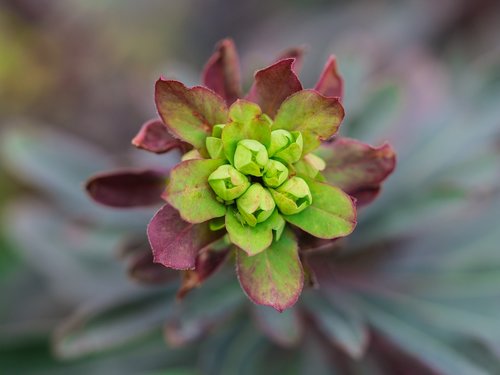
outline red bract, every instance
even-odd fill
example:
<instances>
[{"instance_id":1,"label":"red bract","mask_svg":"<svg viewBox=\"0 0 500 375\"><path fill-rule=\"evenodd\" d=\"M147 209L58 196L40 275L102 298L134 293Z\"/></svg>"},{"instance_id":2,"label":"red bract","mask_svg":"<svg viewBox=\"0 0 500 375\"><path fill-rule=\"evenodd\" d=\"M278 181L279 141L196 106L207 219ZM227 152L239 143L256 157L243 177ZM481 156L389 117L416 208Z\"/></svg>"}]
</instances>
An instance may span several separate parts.
<instances>
[{"instance_id":1,"label":"red bract","mask_svg":"<svg viewBox=\"0 0 500 375\"><path fill-rule=\"evenodd\" d=\"M127 207L156 204L163 199L168 201L151 220L147 232L155 262L174 269L186 270L180 296L200 284L215 271L227 257L228 248L236 244L246 252L237 251L237 272L242 288L253 301L282 311L295 303L302 289L304 276L295 234L287 228L283 233L285 222L293 225L302 245L307 232L328 242L350 234L356 223L356 213L351 200L344 192L357 199L357 205L371 202L379 192L382 183L395 168L395 153L389 145L373 147L357 141L338 137L333 139L344 116L342 103L343 84L334 55L329 58L314 88L304 90L294 69L302 56L302 48L289 49L273 64L256 72L254 81L246 96L242 91L238 55L233 42L227 38L220 42L204 68L202 77L203 85L190 88L177 81L160 78L155 85L155 101L160 120L151 120L144 125L132 142L136 147L158 154L177 149L184 153L183 160L170 174L172 183L167 186L167 174L154 171L124 171L94 176L87 184L87 191L95 201L115 207ZM215 199L214 192L207 181L208 176L225 162L212 156L217 150L215 143L207 150L207 137L214 141L222 141L227 149L233 149L240 140L254 139L269 148L269 130L261 133L259 126L301 135L301 152L306 156L289 170L301 176L315 198L311 207L300 214L274 215L244 235L247 229L238 227L236 216L226 215L228 204ZM236 231L228 234L232 244L220 239L227 233L223 229L230 219ZM229 117L233 122L226 126L222 137L214 137L214 126L228 124ZM281 276L269 267L270 263L280 264ZM243 246L247 241L255 247L252 252ZM330 194L339 197L339 201L329 200ZM263 242L256 245L253 240Z\"/></svg>"}]
</instances>

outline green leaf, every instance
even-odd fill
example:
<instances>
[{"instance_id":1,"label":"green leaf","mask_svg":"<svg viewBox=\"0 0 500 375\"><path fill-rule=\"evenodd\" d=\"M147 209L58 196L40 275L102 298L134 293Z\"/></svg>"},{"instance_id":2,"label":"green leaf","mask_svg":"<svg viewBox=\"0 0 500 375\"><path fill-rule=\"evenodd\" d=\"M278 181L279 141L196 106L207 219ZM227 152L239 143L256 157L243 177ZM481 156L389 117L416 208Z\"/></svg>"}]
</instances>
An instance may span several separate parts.
<instances>
[{"instance_id":1,"label":"green leaf","mask_svg":"<svg viewBox=\"0 0 500 375\"><path fill-rule=\"evenodd\" d=\"M353 358L359 358L363 355L368 343L368 333L364 323L356 313L341 310L335 303L330 304L325 298L315 293L310 293L303 296L304 305L311 313L317 325L329 340L340 347Z\"/></svg>"},{"instance_id":2,"label":"green leaf","mask_svg":"<svg viewBox=\"0 0 500 375\"><path fill-rule=\"evenodd\" d=\"M412 321L405 321L403 317L399 317L393 312L373 302L369 302L368 299L364 299L361 305L364 310L368 312L367 317L375 328L380 331L385 335L394 343L415 357L420 359L440 373L452 375L458 374L477 375L486 375L487 373L481 368L461 355L452 348L434 332L428 332L422 325Z\"/></svg>"},{"instance_id":3,"label":"green leaf","mask_svg":"<svg viewBox=\"0 0 500 375\"><path fill-rule=\"evenodd\" d=\"M355 206L350 197L339 188L313 180L307 177L303 176L311 191L312 197L312 204L303 211L294 215L282 215L285 220L316 237L327 239L332 239L349 235L354 229L356 222L356 211Z\"/></svg>"},{"instance_id":4,"label":"green leaf","mask_svg":"<svg viewBox=\"0 0 500 375\"><path fill-rule=\"evenodd\" d=\"M282 346L288 347L292 347L298 344L302 337L304 328L300 313L297 309L289 309L279 313L270 307L255 305L253 310L253 314L260 329L273 341Z\"/></svg>"},{"instance_id":5,"label":"green leaf","mask_svg":"<svg viewBox=\"0 0 500 375\"><path fill-rule=\"evenodd\" d=\"M165 329L165 336L170 345L177 347L200 339L200 337L216 325L229 318L245 302L245 298L238 286L233 272L225 272L222 270L206 280L201 286L190 291L183 299L178 301L177 308L172 318L168 320Z\"/></svg>"},{"instance_id":6,"label":"green leaf","mask_svg":"<svg viewBox=\"0 0 500 375\"><path fill-rule=\"evenodd\" d=\"M301 131L303 138L303 156L318 147L322 140L326 140L336 133L344 116L344 110L337 98L328 98L321 95L313 90L302 90L288 97L282 104L275 118L272 129L284 129L290 131Z\"/></svg>"},{"instance_id":7,"label":"green leaf","mask_svg":"<svg viewBox=\"0 0 500 375\"><path fill-rule=\"evenodd\" d=\"M171 171L170 182L165 193L165 198L172 206L178 210L182 218L191 223L199 223L204 222L213 218L224 216L226 209L225 205L216 200L216 196L208 182L209 175L219 167L225 163L223 160L211 159L199 159L185 161L181 163Z\"/></svg>"},{"instance_id":8,"label":"green leaf","mask_svg":"<svg viewBox=\"0 0 500 375\"><path fill-rule=\"evenodd\" d=\"M303 269L298 254L298 246L293 234L291 231L286 231L279 241L275 241L269 248L259 254L253 256L249 256L242 251L237 251L237 271L239 280L243 289L250 299L257 304L262 305L270 306L281 312L295 304L299 297L303 286Z\"/></svg>"},{"instance_id":9,"label":"green leaf","mask_svg":"<svg viewBox=\"0 0 500 375\"><path fill-rule=\"evenodd\" d=\"M361 97L361 103L349 112L349 121L343 125L341 133L349 137L366 141L375 141L380 139L386 135L404 109L404 89L394 82L386 81L366 89Z\"/></svg>"},{"instance_id":10,"label":"green leaf","mask_svg":"<svg viewBox=\"0 0 500 375\"><path fill-rule=\"evenodd\" d=\"M155 90L155 100L158 112L163 121L172 133L184 141L189 143L199 150L205 150L205 138L210 135L213 125L227 122L227 106L222 98L210 90L203 87L198 87L188 88L179 82L170 80L159 79L156 83Z\"/></svg>"},{"instance_id":11,"label":"green leaf","mask_svg":"<svg viewBox=\"0 0 500 375\"><path fill-rule=\"evenodd\" d=\"M265 361L264 356L270 347L270 344L254 325L247 318L236 321L231 318L231 324L226 324L211 334L209 338L203 343L199 357L199 363L202 375L245 375L264 374L258 370L258 366Z\"/></svg>"},{"instance_id":12,"label":"green leaf","mask_svg":"<svg viewBox=\"0 0 500 375\"><path fill-rule=\"evenodd\" d=\"M172 286L163 291L146 294L142 293L113 298L114 299L87 305L85 309L77 311L59 326L54 335L54 350L58 357L68 359L75 358L94 353L99 353L105 350L115 348L144 338L154 331L159 330L165 319L172 315L174 311L174 305L168 301L173 301L176 286Z\"/></svg>"},{"instance_id":13,"label":"green leaf","mask_svg":"<svg viewBox=\"0 0 500 375\"><path fill-rule=\"evenodd\" d=\"M270 126L271 122L267 116L263 115L261 110L257 104L239 99L229 108L229 117L232 121L223 128L222 133L222 139L225 155L232 164L234 160L234 154L239 140L248 139L256 140L268 148L270 144L271 134L271 130Z\"/></svg>"},{"instance_id":14,"label":"green leaf","mask_svg":"<svg viewBox=\"0 0 500 375\"><path fill-rule=\"evenodd\" d=\"M258 223L253 227L248 225L243 225L237 216L237 212L229 208L226 215L226 228L229 235L230 241L251 256L260 253L269 247L273 240L273 230L276 231L276 239L279 239L285 224L283 219L276 209L266 222Z\"/></svg>"}]
</instances>

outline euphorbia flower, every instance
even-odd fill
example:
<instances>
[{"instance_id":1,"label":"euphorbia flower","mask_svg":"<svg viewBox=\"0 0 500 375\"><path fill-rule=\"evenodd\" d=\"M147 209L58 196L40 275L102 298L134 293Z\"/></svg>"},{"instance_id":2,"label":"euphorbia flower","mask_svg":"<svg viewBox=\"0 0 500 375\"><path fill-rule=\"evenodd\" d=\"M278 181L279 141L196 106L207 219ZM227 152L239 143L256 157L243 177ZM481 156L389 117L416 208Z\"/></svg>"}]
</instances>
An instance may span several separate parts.
<instances>
[{"instance_id":1,"label":"euphorbia flower","mask_svg":"<svg viewBox=\"0 0 500 375\"><path fill-rule=\"evenodd\" d=\"M167 174L160 173L115 175L97 176L87 184L89 192L98 202L117 206L112 189L128 191L131 202L152 203L151 195L160 199L157 180L164 184L165 190L161 196L167 202L152 219L147 230L155 261L171 268L196 271L197 258L222 237L236 254L237 272L242 288L255 303L271 306L280 311L292 306L297 300L303 287L303 268L300 259L297 237L302 231L321 239L332 240L349 235L356 225L356 202L348 193L361 196L366 201L373 199L381 183L394 167L394 154L387 144L377 149L352 140L338 139L321 145L335 135L344 116L342 104L342 81L337 72L335 58L330 58L314 89L303 89L294 69L295 59L286 57L255 74L255 80L247 95L242 99L237 53L231 40L223 40L205 67L202 86L189 88L177 81L160 78L155 84L155 102L161 119L147 123L133 141L137 147L159 153L178 147L184 154L182 161ZM131 183L119 185L109 183L118 177ZM124 206L130 206L122 193L115 192ZM151 182L140 183L146 175ZM144 187L143 191L129 188Z\"/></svg>"}]
</instances>

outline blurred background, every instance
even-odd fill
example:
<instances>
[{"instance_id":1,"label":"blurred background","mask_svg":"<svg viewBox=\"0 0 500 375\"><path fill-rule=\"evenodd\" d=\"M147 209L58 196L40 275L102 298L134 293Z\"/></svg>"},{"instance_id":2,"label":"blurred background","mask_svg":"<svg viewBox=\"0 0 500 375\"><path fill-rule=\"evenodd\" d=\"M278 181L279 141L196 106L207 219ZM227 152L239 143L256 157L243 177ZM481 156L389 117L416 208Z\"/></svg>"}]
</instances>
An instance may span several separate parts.
<instances>
[{"instance_id":1,"label":"blurred background","mask_svg":"<svg viewBox=\"0 0 500 375\"><path fill-rule=\"evenodd\" d=\"M228 0L139 1L125 0L0 0L0 374L265 374L500 374L500 13L500 2L494 0L342 1L311 0L232 1ZM164 167L176 162L178 155L154 156L133 149L130 142L142 123L155 116L153 86L160 74L194 86L218 39L233 37L241 57L244 81L248 89L254 71L267 65L289 47L303 46L306 52L300 76L305 87L313 87L329 54L335 53L345 82L346 117L341 134L377 145L388 140L398 152L398 169L389 179L376 203L359 213L360 225L340 255L331 261L339 277L333 281L324 276L325 295L334 290L332 306L314 325L318 335L309 334L307 307L299 306L281 321L267 311L255 313L238 288L221 291L235 279L230 268L181 303L175 301L176 275L150 266L144 241L145 227L155 208L115 211L94 205L84 194L82 184L92 173L124 166ZM262 338L248 326L247 314L256 315ZM336 305L350 306L337 312Z\"/></svg>"}]
</instances>

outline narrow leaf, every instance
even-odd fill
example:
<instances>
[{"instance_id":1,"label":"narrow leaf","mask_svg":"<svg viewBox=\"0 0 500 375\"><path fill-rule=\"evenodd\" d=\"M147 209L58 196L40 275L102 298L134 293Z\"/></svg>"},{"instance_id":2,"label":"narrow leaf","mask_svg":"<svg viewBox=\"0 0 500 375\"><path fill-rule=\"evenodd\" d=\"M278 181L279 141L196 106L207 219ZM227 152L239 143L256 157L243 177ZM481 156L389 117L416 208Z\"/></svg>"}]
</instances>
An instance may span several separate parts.
<instances>
[{"instance_id":1,"label":"narrow leaf","mask_svg":"<svg viewBox=\"0 0 500 375\"><path fill-rule=\"evenodd\" d=\"M437 336L429 333L420 329L410 322L405 321L402 317L398 317L384 308L377 307L375 304L366 302L362 306L368 312L367 317L375 328L386 336L394 343L410 354L424 361L426 364L440 373L451 375L459 374L476 375L486 375L487 372L461 355Z\"/></svg>"},{"instance_id":2,"label":"narrow leaf","mask_svg":"<svg viewBox=\"0 0 500 375\"><path fill-rule=\"evenodd\" d=\"M222 270L216 274L205 282L199 289L196 289L191 292L177 304L178 308L173 317L169 319L165 328L166 338L170 345L179 346L198 339L205 333L215 325L225 322L233 313L237 309L246 301L236 281L232 272L225 272Z\"/></svg>"},{"instance_id":3,"label":"narrow leaf","mask_svg":"<svg viewBox=\"0 0 500 375\"><path fill-rule=\"evenodd\" d=\"M280 312L294 305L298 299L302 290L303 284L303 272L300 260L298 254L298 248L297 243L292 233L287 230L283 235L279 241L273 242L271 246L264 251L254 256L249 256L241 250L237 250L237 271L239 280L243 289L250 299L257 304L262 305L270 306Z\"/></svg>"},{"instance_id":4,"label":"narrow leaf","mask_svg":"<svg viewBox=\"0 0 500 375\"><path fill-rule=\"evenodd\" d=\"M311 293L304 296L304 305L310 312L312 317L322 332L332 343L337 345L353 358L360 358L364 353L368 344L368 334L367 329L364 323L357 314L342 310L334 304L330 304L325 298L315 293Z\"/></svg>"},{"instance_id":5,"label":"narrow leaf","mask_svg":"<svg viewBox=\"0 0 500 375\"><path fill-rule=\"evenodd\" d=\"M182 283L177 295L178 298L184 298L187 293L193 289L198 287L208 278L220 269L225 262L229 253L229 248L220 249L209 248L197 254L194 270L188 270L183 273Z\"/></svg>"},{"instance_id":6,"label":"narrow leaf","mask_svg":"<svg viewBox=\"0 0 500 375\"><path fill-rule=\"evenodd\" d=\"M302 321L297 309L289 309L279 313L273 309L267 306L262 306L256 305L253 310L253 314L260 328L268 337L279 345L286 347L292 347L298 344L303 334L303 328Z\"/></svg>"},{"instance_id":7,"label":"narrow leaf","mask_svg":"<svg viewBox=\"0 0 500 375\"><path fill-rule=\"evenodd\" d=\"M162 202L161 196L167 184L167 178L165 173L149 170L121 170L115 172L99 174L92 177L86 184L86 191L96 202L113 207L131 207L151 205Z\"/></svg>"},{"instance_id":8,"label":"narrow leaf","mask_svg":"<svg viewBox=\"0 0 500 375\"><path fill-rule=\"evenodd\" d=\"M344 116L344 110L338 99L339 98L326 97L313 90L302 90L292 95L284 101L276 115L272 129L284 129L290 131L301 131L304 140L303 155L317 148L323 140L327 140L336 133Z\"/></svg>"},{"instance_id":9,"label":"narrow leaf","mask_svg":"<svg viewBox=\"0 0 500 375\"><path fill-rule=\"evenodd\" d=\"M53 338L54 351L59 358L70 359L78 358L87 355L101 353L105 350L117 348L126 344L137 342L161 327L163 321L173 313L173 305L168 301L173 301L173 287L159 292L134 294L115 298L111 300L99 301L89 304L75 312L58 327Z\"/></svg>"},{"instance_id":10,"label":"narrow leaf","mask_svg":"<svg viewBox=\"0 0 500 375\"><path fill-rule=\"evenodd\" d=\"M162 264L155 263L151 249L148 248L143 251L139 251L137 254L131 255L131 259L129 260L127 269L129 277L140 283L149 285L164 284L178 279L178 273L161 265Z\"/></svg>"}]
</instances>

